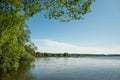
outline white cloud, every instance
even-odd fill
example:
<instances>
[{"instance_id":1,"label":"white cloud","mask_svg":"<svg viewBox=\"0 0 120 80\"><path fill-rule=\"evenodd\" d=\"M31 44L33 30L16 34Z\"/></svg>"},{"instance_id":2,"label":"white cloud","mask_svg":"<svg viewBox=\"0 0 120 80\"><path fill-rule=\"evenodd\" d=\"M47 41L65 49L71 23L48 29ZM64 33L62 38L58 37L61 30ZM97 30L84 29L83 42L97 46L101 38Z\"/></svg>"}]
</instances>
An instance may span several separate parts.
<instances>
[{"instance_id":1,"label":"white cloud","mask_svg":"<svg viewBox=\"0 0 120 80\"><path fill-rule=\"evenodd\" d=\"M95 54L119 54L120 52L120 47L118 48L105 48L91 47L83 47L74 45L67 43L56 41L45 39L37 39L33 40L33 41L38 48L38 51L43 52L58 53L62 53L66 52L71 53L80 53Z\"/></svg>"}]
</instances>

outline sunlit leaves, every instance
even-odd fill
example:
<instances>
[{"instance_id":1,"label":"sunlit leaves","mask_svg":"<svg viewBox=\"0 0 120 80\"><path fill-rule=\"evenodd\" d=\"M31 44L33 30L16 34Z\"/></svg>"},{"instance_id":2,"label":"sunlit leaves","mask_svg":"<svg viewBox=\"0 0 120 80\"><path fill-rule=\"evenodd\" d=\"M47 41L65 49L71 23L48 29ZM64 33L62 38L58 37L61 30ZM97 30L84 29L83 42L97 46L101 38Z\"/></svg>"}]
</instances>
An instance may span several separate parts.
<instances>
[{"instance_id":1,"label":"sunlit leaves","mask_svg":"<svg viewBox=\"0 0 120 80\"><path fill-rule=\"evenodd\" d=\"M47 11L46 12L45 16L49 18L49 19L54 18L55 19L59 19L61 21L66 21L64 22L72 20L78 20L83 19L84 14L91 12L90 5L91 7L91 4L95 1L93 0L47 0L42 3L44 3L43 7L44 6L43 8Z\"/></svg>"}]
</instances>

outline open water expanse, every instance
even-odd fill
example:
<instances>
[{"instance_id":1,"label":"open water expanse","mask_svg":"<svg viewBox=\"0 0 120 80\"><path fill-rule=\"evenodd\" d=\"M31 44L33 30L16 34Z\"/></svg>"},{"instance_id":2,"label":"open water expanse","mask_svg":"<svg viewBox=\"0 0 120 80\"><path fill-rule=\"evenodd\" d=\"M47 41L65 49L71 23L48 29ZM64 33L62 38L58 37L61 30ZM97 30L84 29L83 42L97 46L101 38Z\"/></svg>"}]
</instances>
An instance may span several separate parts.
<instances>
[{"instance_id":1,"label":"open water expanse","mask_svg":"<svg viewBox=\"0 0 120 80\"><path fill-rule=\"evenodd\" d=\"M1 75L1 80L120 80L120 57L85 57L71 58L73 57L59 58L51 57L49 58L38 58L33 62L30 64L26 66L22 66L17 72L13 72L10 74L4 74L2 77Z\"/></svg>"}]
</instances>

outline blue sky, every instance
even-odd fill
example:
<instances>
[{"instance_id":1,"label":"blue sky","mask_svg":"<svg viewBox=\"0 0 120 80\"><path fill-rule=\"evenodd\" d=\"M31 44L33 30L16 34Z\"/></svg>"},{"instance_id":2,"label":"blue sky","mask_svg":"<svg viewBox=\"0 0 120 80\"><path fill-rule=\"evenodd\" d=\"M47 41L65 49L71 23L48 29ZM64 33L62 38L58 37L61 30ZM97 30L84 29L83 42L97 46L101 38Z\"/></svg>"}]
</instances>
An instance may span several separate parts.
<instances>
[{"instance_id":1,"label":"blue sky","mask_svg":"<svg viewBox=\"0 0 120 80\"><path fill-rule=\"evenodd\" d=\"M64 23L56 20L51 20L47 19L42 15L44 14L37 14L28 21L27 23L30 27L31 32L32 32L31 36L31 40L38 46L38 51L45 52L59 52L84 53L107 53L120 53L120 12L120 4L119 6L120 0L96 0L91 7L92 11L92 12L87 14L84 16L84 20L74 21L72 21L68 23Z\"/></svg>"}]
</instances>

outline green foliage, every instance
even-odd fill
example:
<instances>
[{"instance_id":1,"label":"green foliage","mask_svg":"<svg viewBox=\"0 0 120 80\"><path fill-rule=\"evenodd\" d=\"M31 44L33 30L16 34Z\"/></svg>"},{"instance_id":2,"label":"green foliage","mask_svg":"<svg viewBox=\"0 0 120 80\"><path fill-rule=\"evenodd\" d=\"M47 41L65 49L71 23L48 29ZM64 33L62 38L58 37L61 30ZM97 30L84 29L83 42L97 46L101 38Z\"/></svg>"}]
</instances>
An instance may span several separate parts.
<instances>
[{"instance_id":1,"label":"green foliage","mask_svg":"<svg viewBox=\"0 0 120 80\"><path fill-rule=\"evenodd\" d=\"M25 41L29 38L25 38L27 37L23 35L27 35L26 33L22 33L26 31L23 24L25 23L26 19L17 12L19 10L18 3L14 3L14 1L10 1L6 2L7 1L0 1L4 3L0 3L1 4L0 6L3 6L0 9L0 24L1 22L0 27L0 69L1 69L6 72L6 71L13 70L17 70L18 66L19 68L19 63L21 56L24 56L26 52L24 47L25 43L24 45ZM21 40L20 36L21 37L23 38L22 42L20 42ZM16 4L16 9L13 9L13 7L15 7ZM23 28L23 29L20 28L24 27ZM13 4L14 6L12 6Z\"/></svg>"},{"instance_id":2,"label":"green foliage","mask_svg":"<svg viewBox=\"0 0 120 80\"><path fill-rule=\"evenodd\" d=\"M90 7L95 0L47 0L43 1L44 6L43 4L43 9L47 11L46 12L45 16L49 18L49 19L54 18L55 19L59 19L60 21L67 22L71 20L79 20L83 19L84 14L91 12L91 11Z\"/></svg>"},{"instance_id":3,"label":"green foliage","mask_svg":"<svg viewBox=\"0 0 120 80\"><path fill-rule=\"evenodd\" d=\"M90 8L90 6L94 0L0 0L0 70L5 71L5 72L11 70L17 70L20 64L20 62L28 59L32 59L34 58L33 56L39 55L34 53L37 48L30 42L30 32L28 28L27 27L26 21L37 13L43 11L41 10L45 11L45 16L50 19L52 18L57 19L58 19L61 21L79 20L82 19L82 16L87 13L91 11ZM45 53L44 56L52 56L49 54ZM53 55L55 56L54 53Z\"/></svg>"},{"instance_id":4,"label":"green foliage","mask_svg":"<svg viewBox=\"0 0 120 80\"><path fill-rule=\"evenodd\" d=\"M31 43L27 45L25 45L25 50L30 54L33 56L36 56L35 51L36 49L37 51L37 47L32 43Z\"/></svg>"},{"instance_id":5,"label":"green foliage","mask_svg":"<svg viewBox=\"0 0 120 80\"><path fill-rule=\"evenodd\" d=\"M18 26L22 25L19 23L23 21L23 18L17 14L13 14L5 15L5 13L3 12L4 14L1 14L1 18L0 23L3 23L1 24L0 25L0 52L1 50L0 57L0 69L4 69L2 70L6 71L14 69L16 70L18 68L19 64L20 55L23 53L24 53L25 49L24 51L24 46L21 46L18 42L18 38L20 30L19 29L20 27Z\"/></svg>"}]
</instances>

